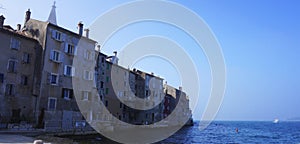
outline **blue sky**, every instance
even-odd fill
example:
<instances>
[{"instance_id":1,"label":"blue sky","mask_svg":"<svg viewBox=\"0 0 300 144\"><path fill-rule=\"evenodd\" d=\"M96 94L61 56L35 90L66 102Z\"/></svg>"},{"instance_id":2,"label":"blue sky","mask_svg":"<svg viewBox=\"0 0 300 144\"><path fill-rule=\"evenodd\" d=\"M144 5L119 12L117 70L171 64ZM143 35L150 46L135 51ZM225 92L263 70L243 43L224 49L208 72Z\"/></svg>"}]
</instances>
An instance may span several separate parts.
<instances>
[{"instance_id":1,"label":"blue sky","mask_svg":"<svg viewBox=\"0 0 300 144\"><path fill-rule=\"evenodd\" d=\"M300 22L299 18L300 14L300 2L295 0L282 1L276 0L243 0L245 1L231 0L222 1L212 0L194 1L188 0L183 2L178 0L176 2L192 10L205 20L214 33L222 47L227 69L227 87L223 103L217 117L218 120L271 120L275 118L283 119L283 120L295 117L300 117L300 75ZM199 98L198 107L194 112L194 118L199 119L207 103L210 87L210 74L209 65L205 56L199 47L187 36L181 31L173 27L164 24L147 22L138 24L131 25L123 29L112 38L112 42L119 39L119 43L107 43L107 47L103 47L104 52L110 54L114 50L118 50L128 42L139 36L153 34L166 36L178 42L185 48L195 62L199 73L201 90ZM84 2L75 2L71 0L57 0L57 20L59 25L76 32L77 23L82 20L86 27L91 25L98 17L108 10L126 2L126 0L108 1L103 0ZM5 23L15 27L19 23L23 24L25 12L29 7L32 12L32 18L38 19L43 21L47 20L53 1L49 0L40 1L36 0L29 0L22 2L15 0L0 0L0 13L6 17ZM181 84L176 72L168 72L173 67L168 63L159 59L151 58L139 62L135 66L147 71L152 71L168 80L168 82L176 87Z\"/></svg>"}]
</instances>

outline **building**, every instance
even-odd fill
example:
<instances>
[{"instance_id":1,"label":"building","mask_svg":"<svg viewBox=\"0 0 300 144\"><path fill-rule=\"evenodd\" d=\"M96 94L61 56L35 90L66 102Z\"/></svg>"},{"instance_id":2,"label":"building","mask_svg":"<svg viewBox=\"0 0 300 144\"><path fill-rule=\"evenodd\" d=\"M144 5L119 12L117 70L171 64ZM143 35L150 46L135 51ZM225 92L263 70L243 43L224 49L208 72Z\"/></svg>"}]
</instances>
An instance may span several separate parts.
<instances>
[{"instance_id":1,"label":"building","mask_svg":"<svg viewBox=\"0 0 300 144\"><path fill-rule=\"evenodd\" d=\"M163 117L165 118L173 114L172 124L176 125L180 125L184 123L186 123L186 125L192 125L193 123L191 110L189 106L189 98L186 94L186 93L182 91L182 87L180 87L177 89L169 85L165 84L164 83L164 88L165 96L163 112Z\"/></svg>"},{"instance_id":2,"label":"building","mask_svg":"<svg viewBox=\"0 0 300 144\"><path fill-rule=\"evenodd\" d=\"M8 123L21 123L35 124L36 120L35 118L37 114L35 109L38 102L39 90L40 65L39 61L41 53L41 47L38 41L25 35L20 29L21 25L19 25L16 31L12 27L3 24L5 19L2 14L0 17L0 51L1 49L0 58L0 99L1 103L0 108L0 121L1 127L7 127Z\"/></svg>"},{"instance_id":3,"label":"building","mask_svg":"<svg viewBox=\"0 0 300 144\"><path fill-rule=\"evenodd\" d=\"M95 51L96 41L92 40L88 38L88 29L85 37L83 34L83 25L80 21L78 25L79 32L77 33L70 31L57 25L56 21L55 6L54 4L53 6L48 20L44 22L30 18L31 11L27 10L23 31L32 38L37 39L42 46L41 71L40 87L37 110L38 114L38 126L47 130L55 130L59 129L67 131L68 130L72 130L79 125L84 125L85 118L87 121L91 120L93 115L91 110L83 112L84 116L80 113L77 101L75 100L82 101L82 104L88 104L88 101L94 101L94 97L96 97L96 88L94 82L94 70L96 59L96 55ZM80 85L73 85L75 81L80 81Z\"/></svg>"}]
</instances>

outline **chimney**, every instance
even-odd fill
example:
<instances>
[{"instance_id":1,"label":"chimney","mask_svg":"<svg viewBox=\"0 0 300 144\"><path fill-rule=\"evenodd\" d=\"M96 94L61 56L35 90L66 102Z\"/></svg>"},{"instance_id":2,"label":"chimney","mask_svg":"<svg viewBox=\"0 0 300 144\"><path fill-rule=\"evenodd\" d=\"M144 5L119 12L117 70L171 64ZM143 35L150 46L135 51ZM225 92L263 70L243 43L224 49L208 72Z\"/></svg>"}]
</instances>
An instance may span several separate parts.
<instances>
[{"instance_id":1,"label":"chimney","mask_svg":"<svg viewBox=\"0 0 300 144\"><path fill-rule=\"evenodd\" d=\"M180 86L179 85L179 90L182 91L182 87Z\"/></svg>"},{"instance_id":2,"label":"chimney","mask_svg":"<svg viewBox=\"0 0 300 144\"><path fill-rule=\"evenodd\" d=\"M20 31L21 29L21 24L17 24L17 31Z\"/></svg>"},{"instance_id":3,"label":"chimney","mask_svg":"<svg viewBox=\"0 0 300 144\"><path fill-rule=\"evenodd\" d=\"M115 57L117 56L117 51L112 52L114 53Z\"/></svg>"},{"instance_id":4,"label":"chimney","mask_svg":"<svg viewBox=\"0 0 300 144\"><path fill-rule=\"evenodd\" d=\"M97 51L100 52L101 48L101 46L99 45L97 45Z\"/></svg>"},{"instance_id":5,"label":"chimney","mask_svg":"<svg viewBox=\"0 0 300 144\"><path fill-rule=\"evenodd\" d=\"M80 22L78 23L79 35L82 36L83 32L83 26L82 22Z\"/></svg>"},{"instance_id":6,"label":"chimney","mask_svg":"<svg viewBox=\"0 0 300 144\"><path fill-rule=\"evenodd\" d=\"M2 15L0 17L0 27L2 30L4 23L5 17Z\"/></svg>"},{"instance_id":7,"label":"chimney","mask_svg":"<svg viewBox=\"0 0 300 144\"><path fill-rule=\"evenodd\" d=\"M89 38L89 29L84 29L86 38Z\"/></svg>"},{"instance_id":8,"label":"chimney","mask_svg":"<svg viewBox=\"0 0 300 144\"><path fill-rule=\"evenodd\" d=\"M31 13L29 8L26 12L24 26L28 20L29 22L29 20L31 16Z\"/></svg>"}]
</instances>

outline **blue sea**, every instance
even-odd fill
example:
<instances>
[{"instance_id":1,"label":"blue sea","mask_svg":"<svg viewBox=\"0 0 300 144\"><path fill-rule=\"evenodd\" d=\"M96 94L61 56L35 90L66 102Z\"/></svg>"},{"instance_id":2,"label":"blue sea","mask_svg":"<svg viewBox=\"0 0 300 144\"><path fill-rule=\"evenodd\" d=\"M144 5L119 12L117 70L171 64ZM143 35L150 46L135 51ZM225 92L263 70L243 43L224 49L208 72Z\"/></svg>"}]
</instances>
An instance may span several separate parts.
<instances>
[{"instance_id":1,"label":"blue sea","mask_svg":"<svg viewBox=\"0 0 300 144\"><path fill-rule=\"evenodd\" d=\"M205 143L203 144L212 143L271 143L296 144L300 144L300 122L280 122L275 124L271 121L265 122L257 122L235 121L217 121L212 123L204 130L200 131L198 128L199 122L195 122L195 126L185 127L170 137L158 143L159 144L198 144ZM108 140L103 139L99 141L90 140L80 141L86 143L114 143ZM236 132L236 128L238 128L238 132Z\"/></svg>"}]
</instances>

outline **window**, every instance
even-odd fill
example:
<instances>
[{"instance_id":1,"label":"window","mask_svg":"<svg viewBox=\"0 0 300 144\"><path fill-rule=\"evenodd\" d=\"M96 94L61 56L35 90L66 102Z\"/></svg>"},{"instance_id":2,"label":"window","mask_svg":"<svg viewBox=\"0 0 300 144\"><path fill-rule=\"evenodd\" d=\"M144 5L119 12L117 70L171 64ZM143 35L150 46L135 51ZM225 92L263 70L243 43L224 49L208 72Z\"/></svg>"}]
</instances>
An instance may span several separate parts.
<instances>
[{"instance_id":1,"label":"window","mask_svg":"<svg viewBox=\"0 0 300 144\"><path fill-rule=\"evenodd\" d=\"M55 50L52 50L50 54L50 60L51 60L55 62L59 62L58 63L62 61L62 57L60 52Z\"/></svg>"},{"instance_id":2,"label":"window","mask_svg":"<svg viewBox=\"0 0 300 144\"><path fill-rule=\"evenodd\" d=\"M106 69L109 70L109 66L110 67L108 62L106 65Z\"/></svg>"},{"instance_id":3,"label":"window","mask_svg":"<svg viewBox=\"0 0 300 144\"><path fill-rule=\"evenodd\" d=\"M50 84L53 85L58 85L58 83L59 75L54 73L51 73L50 78Z\"/></svg>"},{"instance_id":4,"label":"window","mask_svg":"<svg viewBox=\"0 0 300 144\"><path fill-rule=\"evenodd\" d=\"M69 100L73 98L73 90L71 89L63 88L62 91L62 98L65 98L63 99Z\"/></svg>"},{"instance_id":5,"label":"window","mask_svg":"<svg viewBox=\"0 0 300 144\"><path fill-rule=\"evenodd\" d=\"M95 53L92 51L86 50L84 54L84 58L88 60L94 60L95 58Z\"/></svg>"},{"instance_id":6,"label":"window","mask_svg":"<svg viewBox=\"0 0 300 144\"><path fill-rule=\"evenodd\" d=\"M120 108L123 108L123 105L120 101Z\"/></svg>"},{"instance_id":7,"label":"window","mask_svg":"<svg viewBox=\"0 0 300 144\"><path fill-rule=\"evenodd\" d=\"M15 93L15 86L12 84L7 84L5 88L5 95L9 96L13 96Z\"/></svg>"},{"instance_id":8,"label":"window","mask_svg":"<svg viewBox=\"0 0 300 144\"><path fill-rule=\"evenodd\" d=\"M25 86L29 85L28 84L28 77L24 75L22 75L21 78L21 84Z\"/></svg>"},{"instance_id":9,"label":"window","mask_svg":"<svg viewBox=\"0 0 300 144\"><path fill-rule=\"evenodd\" d=\"M107 75L106 80L106 82L109 82L109 77Z\"/></svg>"},{"instance_id":10,"label":"window","mask_svg":"<svg viewBox=\"0 0 300 144\"><path fill-rule=\"evenodd\" d=\"M105 104L105 106L108 107L108 101L106 99Z\"/></svg>"},{"instance_id":11,"label":"window","mask_svg":"<svg viewBox=\"0 0 300 144\"><path fill-rule=\"evenodd\" d=\"M106 88L106 92L104 93L108 94L109 92L109 88Z\"/></svg>"},{"instance_id":12,"label":"window","mask_svg":"<svg viewBox=\"0 0 300 144\"><path fill-rule=\"evenodd\" d=\"M104 63L104 57L101 57L101 62Z\"/></svg>"},{"instance_id":13,"label":"window","mask_svg":"<svg viewBox=\"0 0 300 144\"><path fill-rule=\"evenodd\" d=\"M31 60L30 54L25 52L24 54L23 52L23 55L22 62L27 64L30 63L30 58Z\"/></svg>"},{"instance_id":14,"label":"window","mask_svg":"<svg viewBox=\"0 0 300 144\"><path fill-rule=\"evenodd\" d=\"M65 53L69 54L70 55L76 55L76 47L72 44L66 43L65 46Z\"/></svg>"},{"instance_id":15,"label":"window","mask_svg":"<svg viewBox=\"0 0 300 144\"><path fill-rule=\"evenodd\" d=\"M71 66L67 65L65 65L64 70L64 75L69 76L74 76L75 74L75 68Z\"/></svg>"},{"instance_id":16,"label":"window","mask_svg":"<svg viewBox=\"0 0 300 144\"><path fill-rule=\"evenodd\" d=\"M3 83L4 79L4 74L2 73L0 73L0 83Z\"/></svg>"},{"instance_id":17,"label":"window","mask_svg":"<svg viewBox=\"0 0 300 144\"><path fill-rule=\"evenodd\" d=\"M104 82L102 80L100 83L100 88L103 88L104 86Z\"/></svg>"},{"instance_id":18,"label":"window","mask_svg":"<svg viewBox=\"0 0 300 144\"><path fill-rule=\"evenodd\" d=\"M57 99L52 97L49 97L48 100L48 110L55 110L56 108Z\"/></svg>"},{"instance_id":19,"label":"window","mask_svg":"<svg viewBox=\"0 0 300 144\"><path fill-rule=\"evenodd\" d=\"M8 72L13 72L13 73L17 72L17 61L15 60L10 59L8 62L8 64L7 68Z\"/></svg>"},{"instance_id":20,"label":"window","mask_svg":"<svg viewBox=\"0 0 300 144\"><path fill-rule=\"evenodd\" d=\"M82 100L87 100L85 101L90 100L91 93L87 91L83 91Z\"/></svg>"},{"instance_id":21,"label":"window","mask_svg":"<svg viewBox=\"0 0 300 144\"><path fill-rule=\"evenodd\" d=\"M12 38L11 39L10 47L13 49L14 49L18 50L20 47L20 41L18 39Z\"/></svg>"},{"instance_id":22,"label":"window","mask_svg":"<svg viewBox=\"0 0 300 144\"><path fill-rule=\"evenodd\" d=\"M58 31L54 30L52 32L52 38L58 41L64 41L66 36L64 36L66 35Z\"/></svg>"},{"instance_id":23,"label":"window","mask_svg":"<svg viewBox=\"0 0 300 144\"><path fill-rule=\"evenodd\" d=\"M85 70L84 73L84 79L87 80L93 80L93 73L94 72Z\"/></svg>"}]
</instances>

